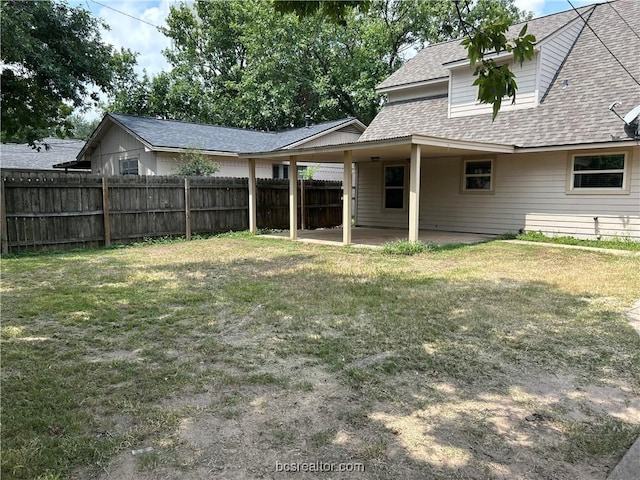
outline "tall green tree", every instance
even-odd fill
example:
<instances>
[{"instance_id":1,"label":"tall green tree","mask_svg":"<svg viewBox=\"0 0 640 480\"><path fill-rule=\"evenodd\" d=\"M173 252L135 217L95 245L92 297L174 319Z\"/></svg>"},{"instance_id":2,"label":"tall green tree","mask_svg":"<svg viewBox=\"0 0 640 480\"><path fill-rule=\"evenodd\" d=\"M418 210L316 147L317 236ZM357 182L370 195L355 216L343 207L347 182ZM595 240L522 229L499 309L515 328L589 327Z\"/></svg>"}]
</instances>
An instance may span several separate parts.
<instances>
[{"instance_id":1,"label":"tall green tree","mask_svg":"<svg viewBox=\"0 0 640 480\"><path fill-rule=\"evenodd\" d=\"M171 7L165 33L172 41L172 47L164 52L173 70L150 78L143 78L136 87L128 87L109 108L121 112L268 130L273 130L302 125L306 114L311 114L315 122L353 116L369 123L381 107L375 87L404 63L410 52L425 45L459 36L463 26L452 2L425 0L413 1L391 0L373 0L362 2L278 2L274 4L257 0L231 0L227 1L198 1ZM465 14L464 21L472 24L485 17L507 18L511 21L521 20L521 12L513 6L513 0L477 0ZM339 15L327 14L326 8L337 8L344 3ZM288 3L286 10L278 7Z\"/></svg>"},{"instance_id":2,"label":"tall green tree","mask_svg":"<svg viewBox=\"0 0 640 480\"><path fill-rule=\"evenodd\" d=\"M3 0L0 12L2 70L1 75L1 138L3 142L8 141L28 142L33 145L48 134L68 135L72 125L68 119L73 109L98 102L98 91L110 91L115 87L114 80L117 76L131 72L136 57L128 50L115 51L112 47L103 43L99 33L99 27L106 27L91 16L87 10L48 0L31 1Z\"/></svg>"}]
</instances>

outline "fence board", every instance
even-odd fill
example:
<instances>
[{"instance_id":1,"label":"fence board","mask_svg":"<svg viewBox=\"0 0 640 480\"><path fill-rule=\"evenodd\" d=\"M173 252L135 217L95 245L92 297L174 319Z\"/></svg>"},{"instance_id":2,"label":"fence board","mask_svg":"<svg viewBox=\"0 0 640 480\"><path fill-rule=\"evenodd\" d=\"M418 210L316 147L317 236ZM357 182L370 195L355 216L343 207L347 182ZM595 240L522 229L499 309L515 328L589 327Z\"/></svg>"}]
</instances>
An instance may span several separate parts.
<instances>
[{"instance_id":1,"label":"fence board","mask_svg":"<svg viewBox=\"0 0 640 480\"><path fill-rule=\"evenodd\" d=\"M2 170L2 229L0 233L4 252L13 251L70 248L99 246L109 242L124 242L151 237L187 235L186 222L188 212L192 234L209 234L248 229L248 179L241 178L190 177L186 184L184 177L160 176L103 177L84 173ZM304 208L299 207L299 228L304 218L305 228L323 228L339 226L342 222L341 183L310 180L304 183ZM288 180L257 179L257 226L262 229L269 228L286 229L289 225Z\"/></svg>"}]
</instances>

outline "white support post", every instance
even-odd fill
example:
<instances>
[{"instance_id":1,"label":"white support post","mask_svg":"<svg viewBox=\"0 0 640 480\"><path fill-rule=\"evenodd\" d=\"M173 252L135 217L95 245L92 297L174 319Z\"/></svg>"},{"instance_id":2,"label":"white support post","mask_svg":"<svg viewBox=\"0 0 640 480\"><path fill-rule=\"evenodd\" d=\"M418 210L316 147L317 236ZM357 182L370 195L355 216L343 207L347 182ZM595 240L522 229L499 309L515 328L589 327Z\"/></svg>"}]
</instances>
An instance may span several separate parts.
<instances>
[{"instance_id":1,"label":"white support post","mask_svg":"<svg viewBox=\"0 0 640 480\"><path fill-rule=\"evenodd\" d=\"M409 241L416 242L419 240L419 214L420 192L421 158L421 154L420 145L412 144L411 149L410 172L409 212Z\"/></svg>"},{"instance_id":2,"label":"white support post","mask_svg":"<svg viewBox=\"0 0 640 480\"><path fill-rule=\"evenodd\" d=\"M250 157L249 162L249 178L248 183L249 205L249 227L250 233L255 235L257 232L257 200L256 177L256 160Z\"/></svg>"},{"instance_id":3,"label":"white support post","mask_svg":"<svg viewBox=\"0 0 640 480\"><path fill-rule=\"evenodd\" d=\"M351 234L352 204L352 151L344 151L344 166L343 189L343 245L350 245L352 241Z\"/></svg>"},{"instance_id":4,"label":"white support post","mask_svg":"<svg viewBox=\"0 0 640 480\"><path fill-rule=\"evenodd\" d=\"M290 159L289 172L289 195L290 217L290 237L293 241L297 239L297 229L298 217L297 212L298 202L297 157L291 155Z\"/></svg>"}]
</instances>

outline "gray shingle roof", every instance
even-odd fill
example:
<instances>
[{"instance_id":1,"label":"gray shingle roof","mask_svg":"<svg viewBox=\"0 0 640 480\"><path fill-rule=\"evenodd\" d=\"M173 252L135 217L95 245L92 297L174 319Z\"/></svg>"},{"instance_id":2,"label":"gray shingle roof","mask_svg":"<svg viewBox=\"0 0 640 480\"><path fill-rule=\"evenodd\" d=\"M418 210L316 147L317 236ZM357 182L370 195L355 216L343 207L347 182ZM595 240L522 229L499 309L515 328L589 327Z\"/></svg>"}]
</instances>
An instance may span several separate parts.
<instances>
[{"instance_id":1,"label":"gray shingle roof","mask_svg":"<svg viewBox=\"0 0 640 480\"><path fill-rule=\"evenodd\" d=\"M590 29L584 28L543 102L534 108L499 113L495 122L491 122L491 113L460 118L447 118L447 96L418 99L386 105L358 141L374 140L419 134L462 140L492 142L526 147L603 142L611 142L614 135L629 140L624 123L607 109L613 101L619 101L624 105L618 109L624 113L640 103L640 87L622 68L598 40ZM640 31L640 0L619 0L614 3L615 11L609 3L597 5L588 23L636 79L640 80L640 41L620 18L618 11L635 31ZM566 79L568 86L563 90L562 85Z\"/></svg>"},{"instance_id":2,"label":"gray shingle roof","mask_svg":"<svg viewBox=\"0 0 640 480\"><path fill-rule=\"evenodd\" d=\"M50 145L49 151L43 147L39 152L31 147L27 144L0 144L0 167L7 169L24 169L47 170L53 170L53 165L74 160L85 143L83 140L73 140L53 138L47 138L42 141Z\"/></svg>"},{"instance_id":3,"label":"gray shingle roof","mask_svg":"<svg viewBox=\"0 0 640 480\"><path fill-rule=\"evenodd\" d=\"M238 153L246 153L270 151L280 149L352 121L352 118L326 122L315 125L276 132L266 132L244 129L160 119L139 117L116 114L109 114L116 122L121 124L153 147L162 148L199 149L211 151Z\"/></svg>"},{"instance_id":4,"label":"gray shingle roof","mask_svg":"<svg viewBox=\"0 0 640 480\"><path fill-rule=\"evenodd\" d=\"M460 44L461 38L446 42L428 46L419 52L402 67L376 87L380 89L447 77L450 71L442 65L466 58L466 49ZM531 20L527 22L512 25L507 32L507 38L516 37L524 24L528 23L528 33L534 34L538 43L556 31L570 21L576 18L578 14L571 10ZM577 10L583 14L594 6L578 8Z\"/></svg>"}]
</instances>

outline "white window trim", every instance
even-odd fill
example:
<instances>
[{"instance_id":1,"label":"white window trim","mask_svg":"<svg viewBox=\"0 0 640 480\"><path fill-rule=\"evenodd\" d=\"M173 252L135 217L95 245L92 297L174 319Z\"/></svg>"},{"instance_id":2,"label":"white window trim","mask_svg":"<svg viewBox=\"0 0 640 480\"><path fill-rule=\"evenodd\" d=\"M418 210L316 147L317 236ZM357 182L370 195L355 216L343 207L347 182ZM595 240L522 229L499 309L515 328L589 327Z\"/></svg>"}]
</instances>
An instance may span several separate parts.
<instances>
[{"instance_id":1,"label":"white window trim","mask_svg":"<svg viewBox=\"0 0 640 480\"><path fill-rule=\"evenodd\" d=\"M495 187L495 158L469 158L462 160L461 171L461 181L460 190L462 194L478 195L476 194L482 195L493 194ZM471 162L487 162L487 161L491 163L491 173L487 174L466 174L466 165ZM490 181L490 189L466 189L466 180L470 177L489 177Z\"/></svg>"},{"instance_id":2,"label":"white window trim","mask_svg":"<svg viewBox=\"0 0 640 480\"><path fill-rule=\"evenodd\" d=\"M594 151L570 153L568 160L566 194L585 195L610 195L623 194L625 195L630 193L631 163L631 156L628 151L615 150L617 151ZM580 172L574 172L574 163L576 157L601 156L604 155L624 155L624 169L592 170ZM574 186L575 174L593 174L596 173L623 173L622 185L620 188L616 187L586 188L577 188Z\"/></svg>"},{"instance_id":3,"label":"white window trim","mask_svg":"<svg viewBox=\"0 0 640 480\"><path fill-rule=\"evenodd\" d=\"M400 212L407 209L407 164L400 162L395 162L391 163L387 163L382 165L382 187L383 191L382 200L382 210L390 212ZM403 167L403 184L400 188L399 186L386 187L386 169L389 167ZM403 203L402 208L386 208L386 197L387 189L402 190L403 194L402 197Z\"/></svg>"},{"instance_id":4,"label":"white window trim","mask_svg":"<svg viewBox=\"0 0 640 480\"><path fill-rule=\"evenodd\" d=\"M119 159L118 166L118 174L121 175L140 175L140 165L139 158L137 157L134 157L130 158L123 158ZM126 173L126 174L122 172L122 168L123 162L135 162L136 164L136 173L134 174L130 173Z\"/></svg>"}]
</instances>

